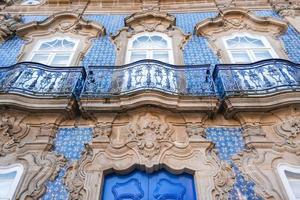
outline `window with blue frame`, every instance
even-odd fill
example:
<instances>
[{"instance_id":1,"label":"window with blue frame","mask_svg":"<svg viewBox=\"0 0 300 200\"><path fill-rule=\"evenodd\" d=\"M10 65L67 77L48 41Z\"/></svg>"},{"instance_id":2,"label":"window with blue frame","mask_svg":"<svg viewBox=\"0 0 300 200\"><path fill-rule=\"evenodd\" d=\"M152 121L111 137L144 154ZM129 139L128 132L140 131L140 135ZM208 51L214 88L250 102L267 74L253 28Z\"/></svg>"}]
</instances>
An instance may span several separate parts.
<instances>
[{"instance_id":1,"label":"window with blue frame","mask_svg":"<svg viewBox=\"0 0 300 200\"><path fill-rule=\"evenodd\" d=\"M165 170L161 170L150 174L137 170L136 170L126 175L120 175L115 173L105 176L104 186L101 198L99 199L106 200L196 200L196 194L194 184L194 180L192 175L184 173L177 175L172 174Z\"/></svg>"}]
</instances>

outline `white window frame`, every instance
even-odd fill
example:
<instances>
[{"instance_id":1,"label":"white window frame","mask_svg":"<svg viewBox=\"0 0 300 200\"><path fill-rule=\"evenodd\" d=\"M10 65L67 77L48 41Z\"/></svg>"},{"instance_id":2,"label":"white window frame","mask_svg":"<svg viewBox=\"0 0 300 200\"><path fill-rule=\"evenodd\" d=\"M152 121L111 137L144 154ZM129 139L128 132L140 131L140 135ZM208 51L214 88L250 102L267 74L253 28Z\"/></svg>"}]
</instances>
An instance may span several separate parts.
<instances>
[{"instance_id":1,"label":"white window frame","mask_svg":"<svg viewBox=\"0 0 300 200\"><path fill-rule=\"evenodd\" d=\"M144 32L135 35L131 38L129 39L127 47L126 56L126 64L130 63L130 61L131 55L133 51L137 51L141 50L142 51L146 51L146 59L153 59L153 51L157 50L158 51L162 50L163 51L168 51L169 57L169 62L166 63L173 64L174 64L174 53L173 49L172 38L168 36L165 34L157 32ZM132 48L134 40L135 41L138 37L142 37L140 36L159 36L163 38L163 39L167 41L167 46L169 47L166 49L136 49Z\"/></svg>"},{"instance_id":2,"label":"white window frame","mask_svg":"<svg viewBox=\"0 0 300 200\"><path fill-rule=\"evenodd\" d=\"M9 200L13 199L14 196L17 188L20 182L21 177L24 170L23 165L19 164L12 164L14 165L4 166L0 166L0 174L5 174L13 172L16 172L16 175L13 182L11 188L10 186L9 196Z\"/></svg>"},{"instance_id":3,"label":"white window frame","mask_svg":"<svg viewBox=\"0 0 300 200\"><path fill-rule=\"evenodd\" d=\"M77 39L72 38L65 36L67 37L54 37L43 39L38 40L30 54L27 60L28 61L32 61L33 58L35 54L42 53L46 52L50 54L49 58L48 58L47 62L43 63L43 64L47 65L51 65L51 63L57 52L62 53L64 52L71 53L67 64L65 65L68 66L71 64L79 44L79 40ZM40 51L39 49L43 43L50 42L56 40L63 40L65 39L75 43L75 45L72 51L58 50L52 52L48 51Z\"/></svg>"},{"instance_id":4,"label":"white window frame","mask_svg":"<svg viewBox=\"0 0 300 200\"><path fill-rule=\"evenodd\" d=\"M290 200L296 200L296 198L293 191L291 187L288 179L285 172L288 171L293 173L300 174L300 166L295 166L287 164L279 164L277 167L277 168L279 175L284 187L289 199Z\"/></svg>"},{"instance_id":5,"label":"white window frame","mask_svg":"<svg viewBox=\"0 0 300 200\"><path fill-rule=\"evenodd\" d=\"M272 58L279 58L275 51L269 42L266 37L258 35L254 35L249 33L235 33L229 36L226 36L222 38L224 46L225 46L226 50L227 53L232 63L236 63L233 57L231 52L235 51L238 52L242 50L247 52L248 55L251 61L252 62L256 62L260 60L256 60L255 56L254 55L253 50L268 50ZM236 38L234 37L249 37L257 39L257 40L261 40L265 46L264 48L239 48L233 49L228 47L227 40L232 39Z\"/></svg>"}]
</instances>

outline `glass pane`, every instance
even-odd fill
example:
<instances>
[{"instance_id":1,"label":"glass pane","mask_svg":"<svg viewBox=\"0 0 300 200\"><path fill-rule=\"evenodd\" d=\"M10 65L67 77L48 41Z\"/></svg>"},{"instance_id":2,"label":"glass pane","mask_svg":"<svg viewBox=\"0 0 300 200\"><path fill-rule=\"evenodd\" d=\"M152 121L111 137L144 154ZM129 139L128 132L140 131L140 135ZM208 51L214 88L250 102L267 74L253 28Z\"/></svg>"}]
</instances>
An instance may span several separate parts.
<instances>
[{"instance_id":1,"label":"glass pane","mask_svg":"<svg viewBox=\"0 0 300 200\"><path fill-rule=\"evenodd\" d=\"M144 48L149 48L151 44L150 45L150 40L149 36L140 36L142 37L138 37L133 43L133 46L131 47L136 48L142 48L146 49Z\"/></svg>"},{"instance_id":2,"label":"glass pane","mask_svg":"<svg viewBox=\"0 0 300 200\"><path fill-rule=\"evenodd\" d=\"M294 194L297 200L300 199L300 189L299 191L300 185L300 174L295 173L288 171L286 171L286 173L289 183Z\"/></svg>"},{"instance_id":3,"label":"glass pane","mask_svg":"<svg viewBox=\"0 0 300 200\"><path fill-rule=\"evenodd\" d=\"M12 185L16 176L16 172L9 172L11 173L1 174L0 175L0 199L2 200L6 199L10 199L11 198L10 195Z\"/></svg>"},{"instance_id":4,"label":"glass pane","mask_svg":"<svg viewBox=\"0 0 300 200\"><path fill-rule=\"evenodd\" d=\"M55 39L55 40L47 42L42 43L39 49L40 50L46 51L61 50L65 51L68 50L73 50L74 46L75 48L75 43L66 39Z\"/></svg>"},{"instance_id":5,"label":"glass pane","mask_svg":"<svg viewBox=\"0 0 300 200\"><path fill-rule=\"evenodd\" d=\"M251 60L247 52L245 51L232 51L230 52L232 56L232 58L234 63L247 63L251 62Z\"/></svg>"},{"instance_id":6,"label":"glass pane","mask_svg":"<svg viewBox=\"0 0 300 200\"><path fill-rule=\"evenodd\" d=\"M22 1L21 5L36 5L40 4L40 1L36 0L25 0L23 1Z\"/></svg>"},{"instance_id":7,"label":"glass pane","mask_svg":"<svg viewBox=\"0 0 300 200\"><path fill-rule=\"evenodd\" d=\"M34 55L31 60L33 62L41 63L45 64L49 64L47 63L48 61L49 55L47 54L34 54Z\"/></svg>"},{"instance_id":8,"label":"glass pane","mask_svg":"<svg viewBox=\"0 0 300 200\"><path fill-rule=\"evenodd\" d=\"M151 47L154 48L168 48L168 46L167 41L160 36L151 36L151 42L152 40Z\"/></svg>"},{"instance_id":9,"label":"glass pane","mask_svg":"<svg viewBox=\"0 0 300 200\"><path fill-rule=\"evenodd\" d=\"M51 65L58 66L65 66L69 64L69 62L70 54L56 54L53 59L51 63Z\"/></svg>"},{"instance_id":10,"label":"glass pane","mask_svg":"<svg viewBox=\"0 0 300 200\"><path fill-rule=\"evenodd\" d=\"M139 60L146 59L147 57L147 52L145 51L135 51L131 53L130 62L134 62Z\"/></svg>"},{"instance_id":11,"label":"glass pane","mask_svg":"<svg viewBox=\"0 0 300 200\"><path fill-rule=\"evenodd\" d=\"M163 37L159 36L139 36L133 43L132 48L149 49L161 49L168 48L168 44L166 40Z\"/></svg>"},{"instance_id":12,"label":"glass pane","mask_svg":"<svg viewBox=\"0 0 300 200\"><path fill-rule=\"evenodd\" d=\"M169 52L167 51L153 51L153 59L161 61L167 63L169 63Z\"/></svg>"},{"instance_id":13,"label":"glass pane","mask_svg":"<svg viewBox=\"0 0 300 200\"><path fill-rule=\"evenodd\" d=\"M237 36L232 39L225 40L229 48L261 48L265 47L264 43L260 40L255 38L253 38L246 36Z\"/></svg>"},{"instance_id":14,"label":"glass pane","mask_svg":"<svg viewBox=\"0 0 300 200\"><path fill-rule=\"evenodd\" d=\"M268 50L255 50L253 51L255 58L256 61L262 60L269 59L273 58L272 57L272 56Z\"/></svg>"}]
</instances>

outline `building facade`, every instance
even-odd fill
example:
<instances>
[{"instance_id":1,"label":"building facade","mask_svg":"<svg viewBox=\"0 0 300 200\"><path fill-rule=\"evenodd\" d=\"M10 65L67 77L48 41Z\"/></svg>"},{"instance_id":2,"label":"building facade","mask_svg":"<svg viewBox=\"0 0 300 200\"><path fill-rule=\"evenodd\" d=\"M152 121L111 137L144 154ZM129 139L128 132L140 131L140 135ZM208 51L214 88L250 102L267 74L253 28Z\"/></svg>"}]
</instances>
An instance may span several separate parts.
<instances>
[{"instance_id":1,"label":"building facade","mask_svg":"<svg viewBox=\"0 0 300 200\"><path fill-rule=\"evenodd\" d=\"M227 200L296 200L300 198L300 2L296 0L237 0L233 1L193 0L36 0L4 0L0 6L0 199L32 199L55 200L77 199L128 200L208 200L212 199Z\"/></svg>"}]
</instances>

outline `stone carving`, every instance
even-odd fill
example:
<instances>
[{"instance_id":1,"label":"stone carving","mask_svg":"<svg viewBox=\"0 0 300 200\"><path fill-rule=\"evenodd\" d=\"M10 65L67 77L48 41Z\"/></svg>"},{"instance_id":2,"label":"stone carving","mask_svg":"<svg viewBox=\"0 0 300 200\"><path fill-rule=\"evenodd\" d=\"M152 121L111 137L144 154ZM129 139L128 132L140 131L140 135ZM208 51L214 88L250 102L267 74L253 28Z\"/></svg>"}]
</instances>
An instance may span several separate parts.
<instances>
[{"instance_id":1,"label":"stone carving","mask_svg":"<svg viewBox=\"0 0 300 200\"><path fill-rule=\"evenodd\" d=\"M220 15L213 19L207 19L199 23L195 27L195 31L197 35L212 37L217 37L213 34L221 33L233 29L239 30L242 29L250 29L254 31L269 32L275 35L279 35L284 33L288 27L285 22L270 18L261 18L254 15L249 11L244 9L236 8L229 8L231 9L224 10L222 15Z\"/></svg>"},{"instance_id":2,"label":"stone carving","mask_svg":"<svg viewBox=\"0 0 300 200\"><path fill-rule=\"evenodd\" d=\"M299 141L300 131L300 119L298 116L297 118L293 118L286 121L274 127L275 131L280 137L284 139L284 141L282 144L278 144L279 146L283 146L287 145L289 147L298 149L299 153L300 153Z\"/></svg>"},{"instance_id":3,"label":"stone carving","mask_svg":"<svg viewBox=\"0 0 300 200\"><path fill-rule=\"evenodd\" d=\"M173 132L173 131L169 124L166 123L162 121L159 117L154 115L150 113L146 113L146 114L140 117L136 123L132 123L128 126L130 133L129 137L129 141L136 141L139 152L145 157L148 158L152 158L160 152L162 146L162 142L170 142L172 141L171 136Z\"/></svg>"},{"instance_id":4,"label":"stone carving","mask_svg":"<svg viewBox=\"0 0 300 200\"><path fill-rule=\"evenodd\" d=\"M21 123L25 116L26 115L18 114L13 115L4 113L3 115L0 115L0 156L3 156L10 152L14 151L16 148L21 139L26 136L28 130L27 129L24 124L21 124Z\"/></svg>"},{"instance_id":5,"label":"stone carving","mask_svg":"<svg viewBox=\"0 0 300 200\"><path fill-rule=\"evenodd\" d=\"M85 175L84 171L82 169L84 166L85 162L91 159L93 155L93 151L89 144L85 144L85 148L80 159L81 160L75 161L67 168L66 174L64 177L64 182L68 189L70 196L69 194L69 199L73 199L82 200L85 195L84 185Z\"/></svg>"},{"instance_id":6,"label":"stone carving","mask_svg":"<svg viewBox=\"0 0 300 200\"><path fill-rule=\"evenodd\" d=\"M219 168L218 172L214 176L213 178L214 182L214 189L212 193L213 197L218 200L229 199L229 193L231 189L232 189L235 182L235 176L232 168L230 164L226 162L219 159L217 153L217 151L214 144L211 144L208 148L206 153L208 157L214 161Z\"/></svg>"},{"instance_id":7,"label":"stone carving","mask_svg":"<svg viewBox=\"0 0 300 200\"><path fill-rule=\"evenodd\" d=\"M279 13L278 14L284 17L286 16L293 17L295 16L296 10L300 10L300 2L297 0L272 0L271 3L271 4L275 11Z\"/></svg>"},{"instance_id":8,"label":"stone carving","mask_svg":"<svg viewBox=\"0 0 300 200\"><path fill-rule=\"evenodd\" d=\"M34 153L30 153L30 154L27 153L19 157L19 159L24 159L28 161L33 165L37 166L40 170L33 175L31 179L24 182L23 183L28 185L25 191L21 193L20 198L21 199L38 199L46 192L46 188L45 183L50 180L50 181L54 181L62 167L66 165L66 160L63 155L59 155L53 152L47 152L47 153L39 155Z\"/></svg>"},{"instance_id":9,"label":"stone carving","mask_svg":"<svg viewBox=\"0 0 300 200\"><path fill-rule=\"evenodd\" d=\"M204 130L203 124L197 123L188 123L186 126L186 130L188 135L190 138L191 139L199 139L204 138L206 137L205 132L205 128Z\"/></svg>"},{"instance_id":10,"label":"stone carving","mask_svg":"<svg viewBox=\"0 0 300 200\"><path fill-rule=\"evenodd\" d=\"M94 128L94 135L93 137L98 140L109 141L109 138L112 132L112 124L110 123L98 123Z\"/></svg>"},{"instance_id":11,"label":"stone carving","mask_svg":"<svg viewBox=\"0 0 300 200\"><path fill-rule=\"evenodd\" d=\"M22 23L21 15L15 15L13 16L9 14L0 14L0 41L4 41L14 36L17 29Z\"/></svg>"}]
</instances>

